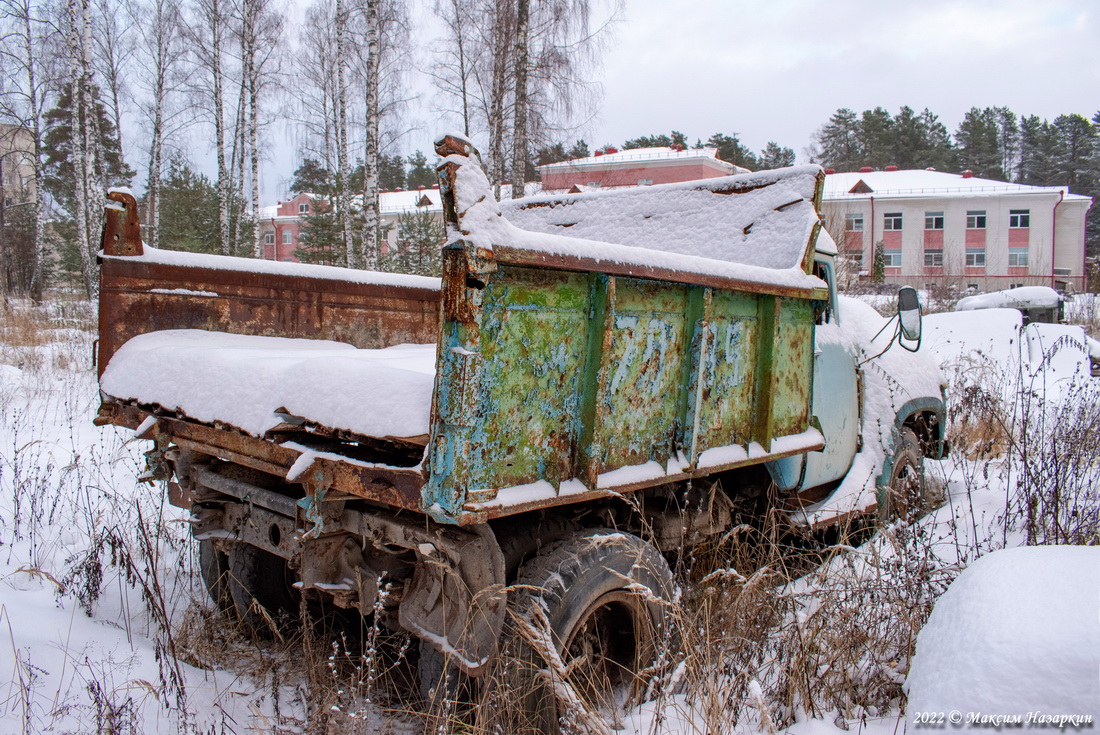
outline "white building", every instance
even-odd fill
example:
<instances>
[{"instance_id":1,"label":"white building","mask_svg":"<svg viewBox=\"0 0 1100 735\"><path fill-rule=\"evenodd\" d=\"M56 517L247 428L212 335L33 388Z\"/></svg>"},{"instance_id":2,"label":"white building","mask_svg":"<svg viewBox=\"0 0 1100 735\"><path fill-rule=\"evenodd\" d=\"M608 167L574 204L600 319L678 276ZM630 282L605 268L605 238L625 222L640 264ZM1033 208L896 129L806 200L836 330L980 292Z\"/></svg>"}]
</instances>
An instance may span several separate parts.
<instances>
[{"instance_id":1,"label":"white building","mask_svg":"<svg viewBox=\"0 0 1100 735\"><path fill-rule=\"evenodd\" d=\"M923 288L945 287L989 291L1025 285L1045 285L1061 290L1083 290L1085 283L1085 219L1093 199L1070 193L1066 187L1027 186L974 177L967 171L957 175L929 170L900 170L889 166L883 171L864 169L855 173L827 173L822 205L826 225L838 243L842 259L841 275L845 281L870 280L875 244L882 242L886 260L885 281Z\"/></svg>"}]
</instances>

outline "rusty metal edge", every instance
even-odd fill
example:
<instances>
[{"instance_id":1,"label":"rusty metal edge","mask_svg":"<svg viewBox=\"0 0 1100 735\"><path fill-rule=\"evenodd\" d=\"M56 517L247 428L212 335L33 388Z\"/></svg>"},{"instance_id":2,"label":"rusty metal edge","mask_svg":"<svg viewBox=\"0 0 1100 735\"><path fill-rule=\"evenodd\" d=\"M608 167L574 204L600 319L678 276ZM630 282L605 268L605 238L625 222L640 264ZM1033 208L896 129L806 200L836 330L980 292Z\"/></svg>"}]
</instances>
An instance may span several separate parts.
<instances>
[{"instance_id":1,"label":"rusty metal edge","mask_svg":"<svg viewBox=\"0 0 1100 735\"><path fill-rule=\"evenodd\" d=\"M180 447L211 455L270 474L284 477L300 455L298 451L237 432L211 427L172 417L158 416L158 428ZM326 457L318 457L315 462L332 473L333 489L359 498L388 506L422 513L420 488L424 481L424 473L418 469L367 467ZM131 429L137 428L151 413L140 408L113 402L105 402L97 419L99 426L108 423Z\"/></svg>"},{"instance_id":2,"label":"rusty metal edge","mask_svg":"<svg viewBox=\"0 0 1100 735\"><path fill-rule=\"evenodd\" d=\"M677 283L751 292L758 294L765 294L817 300L828 299L827 288L821 287L804 288L762 283L730 277L686 272L650 266L644 266L600 260L588 257L558 254L516 248L505 245L494 245L493 256L497 262L502 264L545 268L581 272L596 272L611 275L661 280Z\"/></svg>"},{"instance_id":3,"label":"rusty metal edge","mask_svg":"<svg viewBox=\"0 0 1100 735\"><path fill-rule=\"evenodd\" d=\"M325 283L324 292L328 293L375 294L382 297L403 296L414 300L438 301L442 298L440 289L384 284L367 284L341 279L302 275L254 273L244 271L226 270L178 264L154 263L135 258L119 257L104 257L100 268L107 277L142 279L159 282L176 279L192 281L200 284L219 283L241 287L261 287L276 290L312 290L310 284ZM144 292L105 283L105 292Z\"/></svg>"},{"instance_id":4,"label":"rusty metal edge","mask_svg":"<svg viewBox=\"0 0 1100 735\"><path fill-rule=\"evenodd\" d=\"M664 476L645 481L552 497L509 506L493 505L493 501L466 504L463 508L465 514L458 520L461 525L504 517L526 512L636 492L651 487L697 479L724 472L812 451L818 451L824 448L824 440L813 444L785 451L770 453L765 457L754 457L683 473Z\"/></svg>"}]
</instances>

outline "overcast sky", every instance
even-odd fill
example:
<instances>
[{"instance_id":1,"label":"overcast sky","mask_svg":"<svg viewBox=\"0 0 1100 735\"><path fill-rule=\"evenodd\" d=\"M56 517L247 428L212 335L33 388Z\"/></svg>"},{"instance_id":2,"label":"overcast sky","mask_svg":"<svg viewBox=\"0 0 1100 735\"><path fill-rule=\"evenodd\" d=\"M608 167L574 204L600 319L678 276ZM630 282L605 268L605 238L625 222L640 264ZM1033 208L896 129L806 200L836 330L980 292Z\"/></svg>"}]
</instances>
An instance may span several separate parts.
<instances>
[{"instance_id":1,"label":"overcast sky","mask_svg":"<svg viewBox=\"0 0 1100 735\"><path fill-rule=\"evenodd\" d=\"M894 115L902 105L933 110L953 133L966 110L973 106L1007 106L1018 113L1050 118L1073 111L1090 117L1100 109L1100 3L1095 0L762 0L627 0L626 15L618 25L600 77L605 86L602 113L589 142L598 145L650 133L679 129L693 141L716 132L738 133L743 142L757 152L771 139L796 150L800 158L813 133L840 106L859 111L882 105Z\"/></svg>"},{"instance_id":2,"label":"overcast sky","mask_svg":"<svg viewBox=\"0 0 1100 735\"><path fill-rule=\"evenodd\" d=\"M1100 0L655 0L625 0L625 11L614 27L602 65L592 76L604 86L597 118L568 138L583 137L592 148L643 135L681 130L693 142L719 132L736 135L755 152L772 140L795 150L801 163L813 132L840 106L860 111L882 105L894 115L902 105L933 110L952 133L969 107L1006 106L1018 113L1050 118L1073 111L1091 118L1100 108ZM419 148L429 154L434 134L458 125L441 119L428 90L411 116L420 126L402 144L405 154ZM265 188L272 197L281 193L295 165L273 160ZM435 31L420 34L419 42L426 45Z\"/></svg>"}]
</instances>

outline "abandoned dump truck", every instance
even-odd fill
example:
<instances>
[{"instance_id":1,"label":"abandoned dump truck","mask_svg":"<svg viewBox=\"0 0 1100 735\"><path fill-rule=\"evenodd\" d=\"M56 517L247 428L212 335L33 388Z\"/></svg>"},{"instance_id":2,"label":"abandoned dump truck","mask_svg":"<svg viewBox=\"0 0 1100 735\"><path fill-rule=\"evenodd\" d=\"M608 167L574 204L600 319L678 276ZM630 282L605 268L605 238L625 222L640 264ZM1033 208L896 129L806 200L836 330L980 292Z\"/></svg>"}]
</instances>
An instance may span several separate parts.
<instances>
[{"instance_id":1,"label":"abandoned dump truck","mask_svg":"<svg viewBox=\"0 0 1100 735\"><path fill-rule=\"evenodd\" d=\"M566 677L599 671L620 703L639 693L639 677L667 632L667 604L677 592L667 558L728 529L735 505L753 498L791 509L808 525L849 512L900 514L921 490L922 458L941 456L944 407L937 378L920 391L896 383L878 397L874 427L862 408L873 396L862 376L879 359L845 331L833 282L834 245L819 223L822 170L810 165L679 184L529 199L498 205L470 142L449 135L436 142L447 235L439 279L161 251L142 245L134 199L124 191L109 194L103 247L98 361L102 400L97 422L131 428L151 442L146 477L166 481L171 503L189 510L205 581L217 602L259 628L296 606L302 593L359 611L421 638L425 660L437 650L470 677L482 676L498 649L507 618L545 623L561 656L552 672Z\"/></svg>"}]
</instances>

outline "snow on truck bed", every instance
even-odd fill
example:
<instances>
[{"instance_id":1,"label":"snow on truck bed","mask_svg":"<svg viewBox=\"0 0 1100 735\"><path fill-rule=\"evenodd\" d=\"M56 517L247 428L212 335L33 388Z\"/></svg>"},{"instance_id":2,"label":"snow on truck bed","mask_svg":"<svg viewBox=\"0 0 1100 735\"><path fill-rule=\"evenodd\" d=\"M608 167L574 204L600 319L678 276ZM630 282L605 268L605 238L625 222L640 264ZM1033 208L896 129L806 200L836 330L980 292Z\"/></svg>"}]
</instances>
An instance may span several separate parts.
<instances>
[{"instance_id":1,"label":"snow on truck bed","mask_svg":"<svg viewBox=\"0 0 1100 735\"><path fill-rule=\"evenodd\" d=\"M167 330L140 335L128 341L112 358L101 379L101 391L112 397L176 410L197 421L227 423L258 437L282 422L276 411L284 411L324 426L373 437L410 437L428 434L436 345L398 345L383 349L362 349L332 341L240 335L195 330Z\"/></svg>"},{"instance_id":2,"label":"snow on truck bed","mask_svg":"<svg viewBox=\"0 0 1100 735\"><path fill-rule=\"evenodd\" d=\"M525 230L573 237L763 268L782 270L799 267L818 218L813 203L820 167L804 166L696 181L641 187L628 187L566 195L543 195L500 203L503 215L514 225Z\"/></svg>"},{"instance_id":3,"label":"snow on truck bed","mask_svg":"<svg viewBox=\"0 0 1100 735\"><path fill-rule=\"evenodd\" d=\"M559 196L548 196L498 203L482 168L466 156L450 155L443 160L456 166L455 186L458 229L447 226L451 241L462 240L489 251L498 247L551 255L587 258L641 268L656 268L686 274L727 278L758 285L794 289L826 288L824 282L802 270L801 261L810 247L819 219L813 203L820 166L806 166L698 181ZM831 242L821 229L821 241L827 248Z\"/></svg>"}]
</instances>

